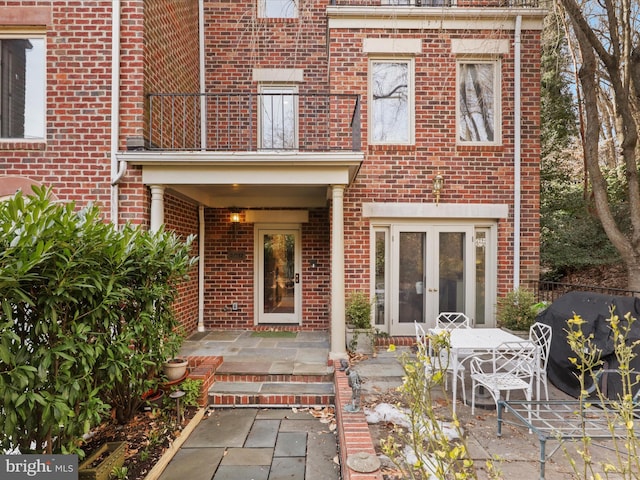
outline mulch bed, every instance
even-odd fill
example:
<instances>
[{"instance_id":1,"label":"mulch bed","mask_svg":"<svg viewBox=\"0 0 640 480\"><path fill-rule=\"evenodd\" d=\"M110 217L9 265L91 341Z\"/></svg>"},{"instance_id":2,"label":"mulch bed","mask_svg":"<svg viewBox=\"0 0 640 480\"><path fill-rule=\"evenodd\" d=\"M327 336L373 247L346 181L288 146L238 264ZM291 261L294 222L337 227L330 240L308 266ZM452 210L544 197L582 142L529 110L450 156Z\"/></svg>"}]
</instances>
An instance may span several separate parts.
<instances>
[{"instance_id":1,"label":"mulch bed","mask_svg":"<svg viewBox=\"0 0 640 480\"><path fill-rule=\"evenodd\" d=\"M173 442L177 438L181 435L183 429L199 410L194 407L187 407L184 412L184 420L179 426L176 420L175 410L169 410L141 412L125 425L119 425L111 421L103 423L91 433L91 438L81 446L87 457L106 442L112 442L127 441L127 447L124 465L127 469L127 480L143 480Z\"/></svg>"}]
</instances>

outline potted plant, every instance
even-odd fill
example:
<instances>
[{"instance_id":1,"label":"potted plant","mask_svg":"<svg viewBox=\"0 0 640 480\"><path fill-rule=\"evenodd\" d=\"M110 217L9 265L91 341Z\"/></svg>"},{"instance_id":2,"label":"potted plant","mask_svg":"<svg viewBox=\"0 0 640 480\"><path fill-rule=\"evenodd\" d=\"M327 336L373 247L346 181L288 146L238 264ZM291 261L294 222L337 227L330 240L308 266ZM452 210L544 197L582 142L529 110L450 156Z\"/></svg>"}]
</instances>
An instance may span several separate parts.
<instances>
[{"instance_id":1,"label":"potted plant","mask_svg":"<svg viewBox=\"0 0 640 480\"><path fill-rule=\"evenodd\" d=\"M375 331L371 324L371 315L373 302L365 292L354 292L349 295L345 308L345 319L347 326L347 348L351 351L357 353L369 354L373 353L375 337Z\"/></svg>"},{"instance_id":2,"label":"potted plant","mask_svg":"<svg viewBox=\"0 0 640 480\"><path fill-rule=\"evenodd\" d=\"M183 358L169 358L163 365L163 372L168 381L171 382L176 381L182 379L186 376L187 372L188 361Z\"/></svg>"}]
</instances>

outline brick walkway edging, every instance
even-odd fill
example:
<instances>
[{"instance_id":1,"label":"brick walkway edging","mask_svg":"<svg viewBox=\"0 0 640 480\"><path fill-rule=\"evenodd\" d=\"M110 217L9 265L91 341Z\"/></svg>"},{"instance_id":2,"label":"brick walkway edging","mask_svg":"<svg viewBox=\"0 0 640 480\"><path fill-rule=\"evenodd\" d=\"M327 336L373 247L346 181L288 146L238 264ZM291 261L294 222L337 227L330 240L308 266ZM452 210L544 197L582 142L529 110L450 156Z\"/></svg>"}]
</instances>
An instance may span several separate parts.
<instances>
[{"instance_id":1,"label":"brick walkway edging","mask_svg":"<svg viewBox=\"0 0 640 480\"><path fill-rule=\"evenodd\" d=\"M364 414L361 410L355 413L345 412L344 407L352 401L352 390L348 384L348 379L344 371L340 371L340 360L335 360L334 364L335 372L334 376L335 392L335 411L339 442L341 474L343 480L383 480L382 473L378 470L372 473L359 473L349 468L346 461L349 455L364 452L376 455L371 434Z\"/></svg>"}]
</instances>

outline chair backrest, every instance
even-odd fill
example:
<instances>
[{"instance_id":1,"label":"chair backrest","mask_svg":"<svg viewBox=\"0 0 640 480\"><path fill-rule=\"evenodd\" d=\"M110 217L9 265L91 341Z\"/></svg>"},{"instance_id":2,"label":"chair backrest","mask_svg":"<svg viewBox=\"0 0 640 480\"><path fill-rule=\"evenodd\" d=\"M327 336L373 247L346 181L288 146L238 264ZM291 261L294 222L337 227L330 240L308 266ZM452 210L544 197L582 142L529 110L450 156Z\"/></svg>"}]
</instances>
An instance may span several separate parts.
<instances>
[{"instance_id":1,"label":"chair backrest","mask_svg":"<svg viewBox=\"0 0 640 480\"><path fill-rule=\"evenodd\" d=\"M462 312L443 312L438 315L436 322L436 328L451 330L462 328L470 328L472 327L470 318Z\"/></svg>"},{"instance_id":2,"label":"chair backrest","mask_svg":"<svg viewBox=\"0 0 640 480\"><path fill-rule=\"evenodd\" d=\"M539 322L535 322L530 328L529 333L529 340L539 348L539 355L542 369L546 371L549 356L549 352L552 338L552 327L548 325Z\"/></svg>"},{"instance_id":3,"label":"chair backrest","mask_svg":"<svg viewBox=\"0 0 640 480\"><path fill-rule=\"evenodd\" d=\"M538 368L536 364L537 354L537 346L529 341L522 341L520 342L505 342L498 346L493 352L493 365L494 373L509 374L521 378L531 378Z\"/></svg>"},{"instance_id":4,"label":"chair backrest","mask_svg":"<svg viewBox=\"0 0 640 480\"><path fill-rule=\"evenodd\" d=\"M423 348L423 351L427 351L426 350L428 346L428 341L426 333L422 325L416 322L414 322L415 329L416 335L416 342L418 346L419 347Z\"/></svg>"}]
</instances>

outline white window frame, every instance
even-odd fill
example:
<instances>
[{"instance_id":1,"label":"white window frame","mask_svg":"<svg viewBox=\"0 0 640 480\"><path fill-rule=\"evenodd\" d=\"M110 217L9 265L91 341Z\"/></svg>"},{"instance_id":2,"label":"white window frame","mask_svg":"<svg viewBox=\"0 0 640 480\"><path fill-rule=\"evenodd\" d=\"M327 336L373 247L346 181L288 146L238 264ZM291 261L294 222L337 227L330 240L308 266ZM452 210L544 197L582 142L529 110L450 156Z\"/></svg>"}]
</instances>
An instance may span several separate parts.
<instances>
[{"instance_id":1,"label":"white window frame","mask_svg":"<svg viewBox=\"0 0 640 480\"><path fill-rule=\"evenodd\" d=\"M298 132L299 126L299 112L298 89L297 85L285 84L264 84L259 86L259 94L276 94L291 95L293 100L293 140L293 145L288 147L283 146L279 148L277 147L264 145L264 136L265 131L264 118L265 106L264 102L271 97L261 95L258 104L259 111L258 132L259 148L267 150L294 150L298 148L299 142L299 136Z\"/></svg>"},{"instance_id":2,"label":"white window frame","mask_svg":"<svg viewBox=\"0 0 640 480\"><path fill-rule=\"evenodd\" d=\"M369 60L369 92L368 96L369 104L369 143L381 145L411 145L415 143L415 83L414 79L415 75L415 59L404 57L371 57ZM374 108L374 65L382 63L402 63L407 65L407 115L406 122L407 138L403 140L380 140L375 138L375 123L376 121Z\"/></svg>"},{"instance_id":3,"label":"white window frame","mask_svg":"<svg viewBox=\"0 0 640 480\"><path fill-rule=\"evenodd\" d=\"M456 74L456 142L460 145L498 145L502 143L501 120L501 98L502 94L501 77L501 62L499 58L477 58L470 57L457 59ZM461 107L462 95L461 97L462 65L489 65L493 66L493 73L492 77L493 87L493 100L492 104L493 114L493 121L491 126L493 127L493 139L462 139L463 113Z\"/></svg>"},{"instance_id":4,"label":"white window frame","mask_svg":"<svg viewBox=\"0 0 640 480\"><path fill-rule=\"evenodd\" d=\"M298 18L298 2L295 0L258 0L258 12L259 18Z\"/></svg>"},{"instance_id":5,"label":"white window frame","mask_svg":"<svg viewBox=\"0 0 640 480\"><path fill-rule=\"evenodd\" d=\"M37 48L41 48L40 56L31 59L37 63L31 64L31 73L41 73L41 78L30 84L28 77L26 87L24 112L25 116L24 122L25 130L22 136L4 136L0 128L0 141L43 141L46 137L46 86L47 82L46 71L46 35L42 33L27 32L23 33L19 32L0 32L0 40L37 40L40 44ZM0 110L5 108L1 98L3 86L1 82L4 75L0 70ZM31 61L27 58L27 62ZM26 129L30 126L30 130Z\"/></svg>"}]
</instances>

